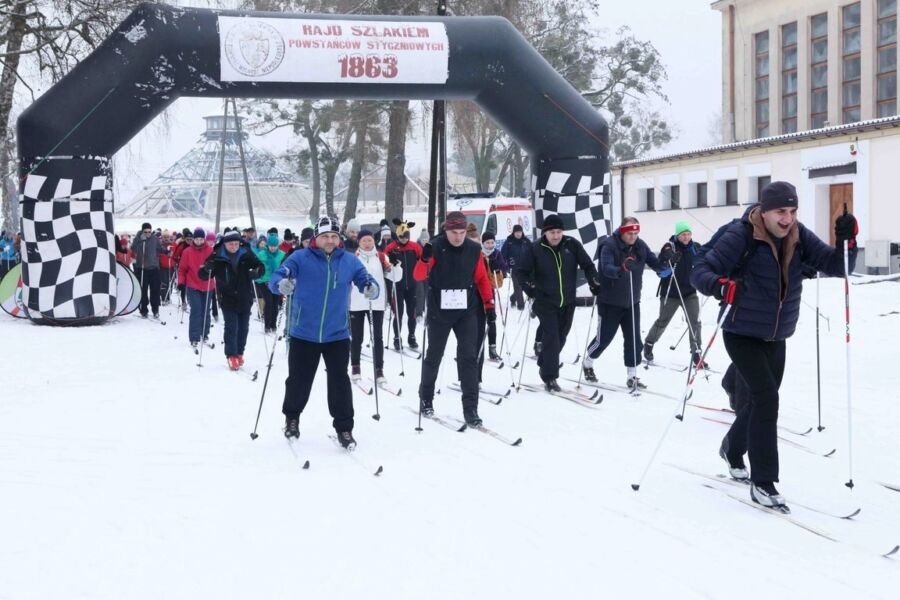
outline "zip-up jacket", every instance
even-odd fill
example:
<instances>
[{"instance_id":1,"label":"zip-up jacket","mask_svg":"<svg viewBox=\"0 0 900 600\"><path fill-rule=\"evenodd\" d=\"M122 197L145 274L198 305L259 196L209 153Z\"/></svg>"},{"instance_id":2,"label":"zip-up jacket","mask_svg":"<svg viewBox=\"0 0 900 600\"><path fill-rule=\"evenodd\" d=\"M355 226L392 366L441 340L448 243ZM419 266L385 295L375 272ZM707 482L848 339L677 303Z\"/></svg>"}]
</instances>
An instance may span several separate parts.
<instances>
[{"instance_id":1,"label":"zip-up jacket","mask_svg":"<svg viewBox=\"0 0 900 600\"><path fill-rule=\"evenodd\" d=\"M826 244L799 222L781 242L780 253L765 227L758 206L737 221L731 223L714 245L697 260L691 278L694 287L703 294L712 295L719 278L729 276L744 253L748 242L744 221L752 224L754 250L739 274L734 274L743 280L744 287L722 328L732 333L767 340L784 340L795 332L800 309L804 263L830 276L844 276L843 250ZM854 268L857 250L850 251L850 270Z\"/></svg>"},{"instance_id":2,"label":"zip-up jacket","mask_svg":"<svg viewBox=\"0 0 900 600\"><path fill-rule=\"evenodd\" d=\"M200 278L199 271L207 259L212 254L213 249L204 243L199 247L192 243L182 251L178 269L178 285L184 284L189 288L204 292L208 290L215 291L216 285L214 280L205 280Z\"/></svg>"},{"instance_id":3,"label":"zip-up jacket","mask_svg":"<svg viewBox=\"0 0 900 600\"><path fill-rule=\"evenodd\" d=\"M621 238L618 229L599 246L600 282L599 301L605 304L627 308L640 302L644 267L649 266L658 273L664 271L667 267L661 263L644 241L638 238L633 246L627 246ZM621 268L626 256L633 256L635 260L629 266L631 276ZM632 286L633 288L633 300L632 304Z\"/></svg>"},{"instance_id":4,"label":"zip-up jacket","mask_svg":"<svg viewBox=\"0 0 900 600\"><path fill-rule=\"evenodd\" d=\"M264 284L270 281L272 273L282 264L286 257L285 253L281 249L277 249L273 254L268 247L255 249L256 256L264 266L265 270L264 274L255 281L258 283Z\"/></svg>"},{"instance_id":5,"label":"zip-up jacket","mask_svg":"<svg viewBox=\"0 0 900 600\"><path fill-rule=\"evenodd\" d=\"M394 240L385 247L384 252L389 258L392 251L399 251L400 255L400 264L403 270L403 278L396 283L398 290L403 290L409 288L415 287L414 271L422 253L422 248L417 242L409 241L405 244L401 244Z\"/></svg>"},{"instance_id":6,"label":"zip-up jacket","mask_svg":"<svg viewBox=\"0 0 900 600\"><path fill-rule=\"evenodd\" d=\"M145 239L141 233L133 239L132 246L132 252L134 259L134 268L151 270L160 268L159 256L166 253L166 249L162 245L160 239L154 234L150 235Z\"/></svg>"},{"instance_id":7,"label":"zip-up jacket","mask_svg":"<svg viewBox=\"0 0 900 600\"><path fill-rule=\"evenodd\" d=\"M362 263L381 289L385 289L385 281L395 281L402 278L402 267L398 265L392 267L384 254L374 249L369 252L359 249L354 253ZM384 311L386 304L386 294L381 294L374 300L369 302L359 290L351 286L351 295L350 308L351 312L360 311L368 311L370 307L376 311Z\"/></svg>"},{"instance_id":8,"label":"zip-up jacket","mask_svg":"<svg viewBox=\"0 0 900 600\"><path fill-rule=\"evenodd\" d=\"M532 243L530 240L523 235L521 238L516 238L514 234L510 234L506 239L501 249L501 253L506 262L511 268L515 269L522 257Z\"/></svg>"},{"instance_id":9,"label":"zip-up jacket","mask_svg":"<svg viewBox=\"0 0 900 600\"><path fill-rule=\"evenodd\" d=\"M242 311L249 310L255 299L253 280L263 272L265 268L246 243L242 242L236 253L237 257L235 262L221 243L213 247L213 252L207 259L199 273L201 279L209 279L211 275L215 277L217 294L221 306L226 309Z\"/></svg>"},{"instance_id":10,"label":"zip-up jacket","mask_svg":"<svg viewBox=\"0 0 900 600\"><path fill-rule=\"evenodd\" d=\"M297 284L293 294L293 300L289 313L291 337L317 343L326 343L350 338L348 314L351 283L361 291L371 282L378 287L380 296L380 288L359 259L341 248L337 248L328 256L312 243L309 248L295 250L272 275L269 286L273 293L279 294L278 283L286 277L295 279Z\"/></svg>"},{"instance_id":11,"label":"zip-up jacket","mask_svg":"<svg viewBox=\"0 0 900 600\"><path fill-rule=\"evenodd\" d=\"M489 310L494 309L493 289L490 282L481 250L481 245L469 239L464 240L462 245L455 247L442 234L432 240L433 256L428 262L419 260L415 266L414 278L418 281L428 281L427 290L428 314L430 319L454 319L461 314L459 310L449 310L441 309L441 290L462 289L466 290L467 300L467 310Z\"/></svg>"},{"instance_id":12,"label":"zip-up jacket","mask_svg":"<svg viewBox=\"0 0 900 600\"><path fill-rule=\"evenodd\" d=\"M678 241L677 236L672 236L667 244L671 246L673 254L671 262L675 268L670 267L669 261L663 262L665 270L659 273L661 279L658 290L658 294L663 302L669 297L677 299L679 290L683 298L696 294L696 290L690 282L690 277L696 260L702 252L702 245L692 240L687 246ZM665 252L665 244L660 253L660 257ZM671 280L674 274L675 281ZM678 285L676 289L676 280Z\"/></svg>"},{"instance_id":13,"label":"zip-up jacket","mask_svg":"<svg viewBox=\"0 0 900 600\"><path fill-rule=\"evenodd\" d=\"M527 251L523 253L519 263L513 267L513 275L518 279L524 290L535 302L548 307L561 308L576 301L577 269L580 267L590 282L598 277L597 269L580 242L566 234L554 249L543 234L539 239L531 243Z\"/></svg>"},{"instance_id":14,"label":"zip-up jacket","mask_svg":"<svg viewBox=\"0 0 900 600\"><path fill-rule=\"evenodd\" d=\"M167 243L163 243L162 247L165 252L159 256L159 264L162 269L172 269L176 264L176 259L173 254L174 246L171 242Z\"/></svg>"}]
</instances>

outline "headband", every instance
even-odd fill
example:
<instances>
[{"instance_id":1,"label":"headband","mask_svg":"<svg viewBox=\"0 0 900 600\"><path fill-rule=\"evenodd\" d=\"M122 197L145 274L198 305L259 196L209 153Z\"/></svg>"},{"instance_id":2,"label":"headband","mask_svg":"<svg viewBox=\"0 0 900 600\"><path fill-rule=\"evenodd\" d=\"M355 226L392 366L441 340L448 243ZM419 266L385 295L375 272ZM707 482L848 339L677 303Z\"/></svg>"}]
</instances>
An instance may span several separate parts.
<instances>
[{"instance_id":1,"label":"headband","mask_svg":"<svg viewBox=\"0 0 900 600\"><path fill-rule=\"evenodd\" d=\"M641 231L640 230L640 225L635 223L624 225L619 228L619 233L637 232Z\"/></svg>"}]
</instances>

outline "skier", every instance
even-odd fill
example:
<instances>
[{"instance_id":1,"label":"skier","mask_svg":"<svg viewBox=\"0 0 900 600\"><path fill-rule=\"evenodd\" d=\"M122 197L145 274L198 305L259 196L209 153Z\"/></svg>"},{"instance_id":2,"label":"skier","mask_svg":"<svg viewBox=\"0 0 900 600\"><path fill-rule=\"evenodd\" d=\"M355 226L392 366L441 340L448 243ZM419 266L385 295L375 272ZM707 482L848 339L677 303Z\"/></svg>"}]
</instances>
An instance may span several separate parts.
<instances>
[{"instance_id":1,"label":"skier","mask_svg":"<svg viewBox=\"0 0 900 600\"><path fill-rule=\"evenodd\" d=\"M166 252L159 257L160 267L161 293L161 304L168 305L170 300L171 293L171 289L175 272L176 261L174 255L175 246L169 231L163 231L161 238L161 245Z\"/></svg>"},{"instance_id":2,"label":"skier","mask_svg":"<svg viewBox=\"0 0 900 600\"><path fill-rule=\"evenodd\" d=\"M597 308L598 318L597 333L588 344L587 353L582 362L583 373L586 381L596 382L597 378L593 368L593 361L608 347L615 335L617 329L621 329L624 340L624 363L627 369L627 387L633 391L647 388L636 375L636 367L641 356L640 321L640 303L644 266L649 266L658 273L664 273L666 268L643 240L639 239L640 225L636 217L625 217L617 230L602 242L598 249L600 273L600 288Z\"/></svg>"},{"instance_id":3,"label":"skier","mask_svg":"<svg viewBox=\"0 0 900 600\"><path fill-rule=\"evenodd\" d=\"M205 242L205 231L201 228L197 228L193 233L191 244L182 251L178 268L178 288L183 297L186 295L187 306L190 306L189 321L189 340L193 348L197 348L200 342L209 343L208 339L210 327L209 308L211 301L211 297L215 292L215 281L201 279L199 271L213 251Z\"/></svg>"},{"instance_id":4,"label":"skier","mask_svg":"<svg viewBox=\"0 0 900 600\"><path fill-rule=\"evenodd\" d=\"M392 241L392 232L386 220L382 220L381 228L379 232L379 239L377 240L376 247L380 252L385 252L386 248Z\"/></svg>"},{"instance_id":5,"label":"skier","mask_svg":"<svg viewBox=\"0 0 900 600\"><path fill-rule=\"evenodd\" d=\"M358 238L360 231L360 226L358 220L354 218L349 220L345 228L345 233L343 241L344 249L348 252L355 253L359 246L358 243Z\"/></svg>"},{"instance_id":6,"label":"skier","mask_svg":"<svg viewBox=\"0 0 900 600\"><path fill-rule=\"evenodd\" d=\"M688 325L691 355L691 363L700 368L708 368L708 364L698 365L701 354L701 326L699 316L699 302L696 292L690 281L693 264L701 252L701 245L692 240L690 224L686 221L677 221L674 234L663 246L659 255L660 262L668 268L658 274L661 278L657 294L660 298L660 313L644 340L643 355L648 363L654 360L653 347L679 308L684 309Z\"/></svg>"},{"instance_id":7,"label":"skier","mask_svg":"<svg viewBox=\"0 0 900 600\"><path fill-rule=\"evenodd\" d=\"M395 350L400 351L401 322L405 307L408 331L407 344L410 349L417 349L418 345L415 334L416 326L416 286L413 272L422 252L422 247L416 242L410 240L411 228L416 224L395 219L397 241L389 243L383 252L390 257L399 257L399 262L403 272L403 278L392 286L395 291L393 306L396 312L394 316L394 337L393 346ZM393 256L394 251L399 254Z\"/></svg>"},{"instance_id":8,"label":"skier","mask_svg":"<svg viewBox=\"0 0 900 600\"><path fill-rule=\"evenodd\" d=\"M268 285L272 274L282 263L286 258L285 254L279 247L279 239L277 234L269 233L266 239L266 245L256 250L257 257L265 268L265 272L255 282L258 296L263 306L265 333L274 333L277 325L277 316L281 306L281 296L272 292Z\"/></svg>"},{"instance_id":9,"label":"skier","mask_svg":"<svg viewBox=\"0 0 900 600\"><path fill-rule=\"evenodd\" d=\"M154 235L150 223L143 223L141 232L135 239L132 245L132 250L134 257L133 269L141 285L141 298L139 308L140 316L147 319L149 303L154 320L159 318L160 294L161 287L160 276L160 262L159 257L167 252L162 246L158 237Z\"/></svg>"},{"instance_id":10,"label":"skier","mask_svg":"<svg viewBox=\"0 0 900 600\"><path fill-rule=\"evenodd\" d=\"M521 258L524 252L526 252L531 242L525 237L523 227L519 224L515 224L511 233L507 238L501 250L503 256L510 268L514 270ZM510 299L510 306L516 306L519 311L523 310L525 306L524 298L521 286L514 276L512 278L513 292Z\"/></svg>"},{"instance_id":11,"label":"skier","mask_svg":"<svg viewBox=\"0 0 900 600\"><path fill-rule=\"evenodd\" d=\"M784 372L786 339L794 333L800 309L803 273L802 262L831 276L844 276L843 249L847 243L850 270L855 266L857 223L852 214L839 215L834 223L835 247L829 247L799 221L797 216L798 196L793 184L777 180L761 189L759 206L753 208L738 222L726 225L724 232L696 264L690 281L702 294L711 295L731 306L731 312L722 324L724 345L742 381L749 389L749 402L739 406L735 421L720 445L719 454L728 464L731 477L751 481L750 492L752 500L765 506L786 509L785 500L773 485L780 480L777 444L777 426L780 386ZM743 458L748 451L751 469L748 474ZM753 254L745 254L751 244ZM753 232L748 240L747 228Z\"/></svg>"},{"instance_id":12,"label":"skier","mask_svg":"<svg viewBox=\"0 0 900 600\"><path fill-rule=\"evenodd\" d=\"M597 270L581 243L563 232L563 221L559 215L552 214L544 218L541 237L532 243L522 255L514 270L514 277L518 277L524 291L533 301L532 309L540 321L540 330L536 344L540 375L548 391L555 392L562 391L557 382L559 375L559 356L571 327L575 309L577 268L581 268L585 275L592 293L596 296L599 284Z\"/></svg>"},{"instance_id":13,"label":"skier","mask_svg":"<svg viewBox=\"0 0 900 600\"><path fill-rule=\"evenodd\" d=\"M421 413L426 417L434 415L433 402L435 383L449 334L453 331L457 340L457 365L462 393L463 414L466 423L473 427L482 426L482 420L477 413L478 397L477 355L478 351L477 311L482 310L489 320L495 318L493 293L479 244L466 239L466 218L461 212L453 211L447 215L443 227L444 235L437 236L422 249L421 259L415 264L415 279L421 281L427 280L427 297L426 320L428 345L423 363L419 393Z\"/></svg>"},{"instance_id":14,"label":"skier","mask_svg":"<svg viewBox=\"0 0 900 600\"><path fill-rule=\"evenodd\" d=\"M289 307L289 373L285 383L285 396L283 407L286 438L299 437L299 417L308 401L320 358L324 358L327 373L328 403L339 443L345 448L351 449L357 446L352 434L354 423L351 383L347 372L350 344L347 317L351 283L364 292L365 299L375 301L379 296L379 286L358 258L340 248L340 227L335 219L322 216L315 231L316 235L309 248L295 251L272 275L269 285L271 291L292 298ZM296 287L299 278L304 285Z\"/></svg>"},{"instance_id":15,"label":"skier","mask_svg":"<svg viewBox=\"0 0 900 600\"><path fill-rule=\"evenodd\" d=\"M509 274L509 268L502 253L496 250L496 241L494 232L487 231L481 235L482 251L493 290L502 289L505 276ZM493 361L499 361L500 357L497 351L497 335L496 320L487 322L488 346L488 358ZM478 331L483 337L483 328Z\"/></svg>"},{"instance_id":16,"label":"skier","mask_svg":"<svg viewBox=\"0 0 900 600\"><path fill-rule=\"evenodd\" d=\"M374 301L369 300L355 288L351 288L350 309L351 341L351 378L357 381L361 378L361 367L360 360L362 343L369 318L371 318L374 339L370 340L372 344L375 373L375 384L380 385L386 383L383 370L383 320L385 308L385 296L381 295ZM365 267L380 289L385 289L385 278L394 281L402 278L402 266L392 266L383 253L378 252L375 248L375 242L372 232L363 229L358 235L358 248L356 255Z\"/></svg>"}]
</instances>

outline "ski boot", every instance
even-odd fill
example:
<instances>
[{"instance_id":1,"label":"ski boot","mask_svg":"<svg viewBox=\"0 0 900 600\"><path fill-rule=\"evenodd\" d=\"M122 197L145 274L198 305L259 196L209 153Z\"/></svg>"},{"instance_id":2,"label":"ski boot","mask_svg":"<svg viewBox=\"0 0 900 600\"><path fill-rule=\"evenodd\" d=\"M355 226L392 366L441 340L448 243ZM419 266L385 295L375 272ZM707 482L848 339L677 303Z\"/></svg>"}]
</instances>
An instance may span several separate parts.
<instances>
[{"instance_id":1,"label":"ski boot","mask_svg":"<svg viewBox=\"0 0 900 600\"><path fill-rule=\"evenodd\" d=\"M295 417L286 417L284 432L285 437L289 439L292 438L299 438L299 419Z\"/></svg>"},{"instance_id":2,"label":"ski boot","mask_svg":"<svg viewBox=\"0 0 900 600\"><path fill-rule=\"evenodd\" d=\"M432 400L420 399L420 406L421 414L426 417L430 417L434 415L433 402Z\"/></svg>"},{"instance_id":3,"label":"ski boot","mask_svg":"<svg viewBox=\"0 0 900 600\"><path fill-rule=\"evenodd\" d=\"M753 482L750 487L751 499L755 502L765 507L777 510L784 513L790 513L790 509L787 507L784 496L780 495L772 482Z\"/></svg>"},{"instance_id":4,"label":"ski boot","mask_svg":"<svg viewBox=\"0 0 900 600\"><path fill-rule=\"evenodd\" d=\"M592 367L583 366L583 373L585 381L593 383L597 383L598 379Z\"/></svg>"},{"instance_id":5,"label":"ski boot","mask_svg":"<svg viewBox=\"0 0 900 600\"><path fill-rule=\"evenodd\" d=\"M398 352L402 351L401 350L399 337L395 337L393 341L393 349Z\"/></svg>"},{"instance_id":6,"label":"ski boot","mask_svg":"<svg viewBox=\"0 0 900 600\"><path fill-rule=\"evenodd\" d=\"M643 356L645 360L649 363L653 362L654 358L653 351L653 344L645 342L643 349Z\"/></svg>"},{"instance_id":7,"label":"ski boot","mask_svg":"<svg viewBox=\"0 0 900 600\"><path fill-rule=\"evenodd\" d=\"M463 412L464 414L464 419L467 425L474 428L480 427L483 425L483 421L479 416L476 408L465 408Z\"/></svg>"},{"instance_id":8,"label":"ski boot","mask_svg":"<svg viewBox=\"0 0 900 600\"><path fill-rule=\"evenodd\" d=\"M744 463L742 456L735 459L728 458L728 446L729 448L728 436L724 437L719 450L719 455L728 465L728 469L730 477L738 481L745 482L749 482L749 473Z\"/></svg>"},{"instance_id":9,"label":"ski boot","mask_svg":"<svg viewBox=\"0 0 900 600\"><path fill-rule=\"evenodd\" d=\"M199 342L190 342L191 346L194 351L197 352L199 348Z\"/></svg>"},{"instance_id":10,"label":"ski boot","mask_svg":"<svg viewBox=\"0 0 900 600\"><path fill-rule=\"evenodd\" d=\"M348 431L342 432L337 432L337 437L338 441L343 448L349 451L353 451L356 447L356 442L352 435L352 432Z\"/></svg>"},{"instance_id":11,"label":"ski boot","mask_svg":"<svg viewBox=\"0 0 900 600\"><path fill-rule=\"evenodd\" d=\"M631 393L642 390L647 389L647 386L641 382L637 376L634 376L627 379L626 386Z\"/></svg>"},{"instance_id":12,"label":"ski boot","mask_svg":"<svg viewBox=\"0 0 900 600\"><path fill-rule=\"evenodd\" d=\"M704 369L708 369L709 367L708 363L704 360L702 360L702 355L700 351L695 351L692 353L692 357L691 361L697 370Z\"/></svg>"},{"instance_id":13,"label":"ski boot","mask_svg":"<svg viewBox=\"0 0 900 600\"><path fill-rule=\"evenodd\" d=\"M375 382L377 385L381 385L387 382L386 378L385 378L383 369L375 369Z\"/></svg>"},{"instance_id":14,"label":"ski boot","mask_svg":"<svg viewBox=\"0 0 900 600\"><path fill-rule=\"evenodd\" d=\"M489 345L489 360L499 362L501 359L499 355L496 350L496 345Z\"/></svg>"},{"instance_id":15,"label":"ski boot","mask_svg":"<svg viewBox=\"0 0 900 600\"><path fill-rule=\"evenodd\" d=\"M550 380L546 381L544 385L547 392L559 392L562 391L555 378Z\"/></svg>"},{"instance_id":16,"label":"ski boot","mask_svg":"<svg viewBox=\"0 0 900 600\"><path fill-rule=\"evenodd\" d=\"M409 334L407 342L407 346L411 349L416 350L419 346L417 342L416 338L414 334Z\"/></svg>"},{"instance_id":17,"label":"ski boot","mask_svg":"<svg viewBox=\"0 0 900 600\"><path fill-rule=\"evenodd\" d=\"M540 356L540 354L542 350L542 342L535 342L534 347L534 352L536 356Z\"/></svg>"},{"instance_id":18,"label":"ski boot","mask_svg":"<svg viewBox=\"0 0 900 600\"><path fill-rule=\"evenodd\" d=\"M360 365L351 365L351 381L357 382L361 380L361 369Z\"/></svg>"}]
</instances>

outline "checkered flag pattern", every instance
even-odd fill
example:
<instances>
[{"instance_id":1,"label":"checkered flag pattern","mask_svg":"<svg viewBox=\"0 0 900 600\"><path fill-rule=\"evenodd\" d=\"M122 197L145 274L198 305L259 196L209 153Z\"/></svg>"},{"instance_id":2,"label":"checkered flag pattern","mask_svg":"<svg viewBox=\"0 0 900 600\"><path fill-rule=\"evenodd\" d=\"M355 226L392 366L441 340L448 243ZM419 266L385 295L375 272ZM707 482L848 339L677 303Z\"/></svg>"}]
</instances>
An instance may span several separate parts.
<instances>
[{"instance_id":1,"label":"checkered flag pattern","mask_svg":"<svg viewBox=\"0 0 900 600\"><path fill-rule=\"evenodd\" d=\"M23 258L23 300L30 318L34 321L61 325L99 323L115 314L117 286L112 212L113 208L108 161L65 158L44 161L25 179L21 198L23 239L26 251ZM73 176L64 176L74 172L80 173Z\"/></svg>"},{"instance_id":2,"label":"checkered flag pattern","mask_svg":"<svg viewBox=\"0 0 900 600\"><path fill-rule=\"evenodd\" d=\"M544 177L536 177L533 182L534 186L534 203L538 228L543 224L544 217L550 214L557 214L562 218L565 233L581 241L590 257L595 257L598 243L612 231L611 216L611 203L609 191L609 172L605 173L599 181L596 176L575 174L554 170L549 170L546 175L546 181L541 181Z\"/></svg>"}]
</instances>

